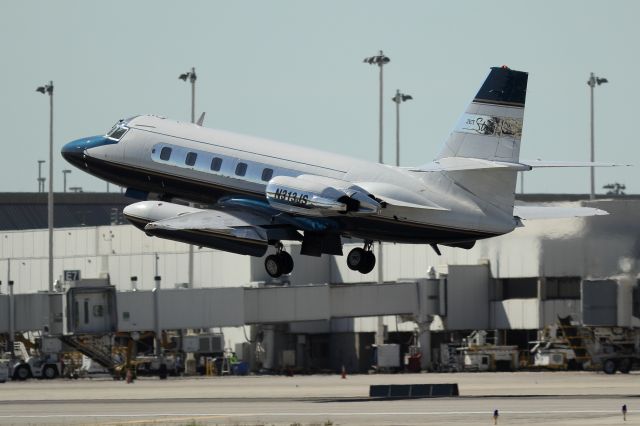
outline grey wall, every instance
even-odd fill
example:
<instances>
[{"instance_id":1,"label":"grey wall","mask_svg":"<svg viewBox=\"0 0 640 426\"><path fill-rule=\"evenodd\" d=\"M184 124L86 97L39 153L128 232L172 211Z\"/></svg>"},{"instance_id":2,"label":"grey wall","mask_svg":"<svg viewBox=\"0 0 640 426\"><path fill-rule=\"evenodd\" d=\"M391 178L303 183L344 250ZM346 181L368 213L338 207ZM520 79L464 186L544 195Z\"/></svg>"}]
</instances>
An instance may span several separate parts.
<instances>
[{"instance_id":1,"label":"grey wall","mask_svg":"<svg viewBox=\"0 0 640 426\"><path fill-rule=\"evenodd\" d=\"M489 287L490 273L488 265L476 265L470 266L450 265L447 281L446 293L447 304L446 325L447 329L452 330L485 329L489 327Z\"/></svg>"}]
</instances>

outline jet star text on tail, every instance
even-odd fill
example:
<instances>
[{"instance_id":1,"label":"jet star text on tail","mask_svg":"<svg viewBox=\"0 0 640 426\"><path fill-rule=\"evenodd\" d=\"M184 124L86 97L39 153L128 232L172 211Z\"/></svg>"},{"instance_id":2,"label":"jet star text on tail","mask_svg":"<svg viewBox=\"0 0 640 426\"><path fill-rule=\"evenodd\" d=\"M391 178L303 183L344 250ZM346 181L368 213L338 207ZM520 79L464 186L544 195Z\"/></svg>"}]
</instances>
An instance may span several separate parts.
<instances>
[{"instance_id":1,"label":"jet star text on tail","mask_svg":"<svg viewBox=\"0 0 640 426\"><path fill-rule=\"evenodd\" d=\"M315 256L325 254L342 255L342 237L363 239L363 247L352 250L347 257L348 267L366 274L374 268L373 243L380 241L429 244L439 253L438 245L470 249L477 240L504 234L521 225L521 219L598 215L607 213L593 208L513 207L517 173L536 167L576 166L576 163L527 163L519 160L528 74L502 67L492 68L474 99L468 106L434 161L416 167L400 168L268 140L205 128L201 124L183 123L156 116L142 115L119 121L106 135L83 138L65 145L61 153L67 161L90 174L127 188L127 193L145 199L151 193L158 193L160 201L143 201L129 205L123 212L128 220L149 235L251 256L264 256L271 245L277 252L266 257L265 268L273 278L291 272L294 266L291 256L283 250L282 241L301 241L301 254ZM171 203L173 199L212 205L208 210Z\"/></svg>"}]
</instances>

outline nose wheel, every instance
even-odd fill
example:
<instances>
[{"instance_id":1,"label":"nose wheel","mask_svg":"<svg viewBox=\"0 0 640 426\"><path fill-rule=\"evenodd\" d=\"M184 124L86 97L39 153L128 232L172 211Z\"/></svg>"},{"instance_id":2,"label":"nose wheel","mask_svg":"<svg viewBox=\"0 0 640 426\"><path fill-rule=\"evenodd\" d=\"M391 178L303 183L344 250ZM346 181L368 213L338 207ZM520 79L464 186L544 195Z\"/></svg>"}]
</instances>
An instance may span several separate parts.
<instances>
[{"instance_id":1,"label":"nose wheel","mask_svg":"<svg viewBox=\"0 0 640 426\"><path fill-rule=\"evenodd\" d=\"M372 251L373 242L365 242L364 248L355 248L348 253L347 258L347 265L351 270L358 271L363 274L367 274L372 271L376 263L376 258Z\"/></svg>"},{"instance_id":2,"label":"nose wheel","mask_svg":"<svg viewBox=\"0 0 640 426\"><path fill-rule=\"evenodd\" d=\"M273 278L277 278L285 274L291 273L294 267L294 263L290 254L285 251L282 243L278 243L275 245L276 249L276 253L266 257L265 262L265 268L268 274Z\"/></svg>"}]
</instances>

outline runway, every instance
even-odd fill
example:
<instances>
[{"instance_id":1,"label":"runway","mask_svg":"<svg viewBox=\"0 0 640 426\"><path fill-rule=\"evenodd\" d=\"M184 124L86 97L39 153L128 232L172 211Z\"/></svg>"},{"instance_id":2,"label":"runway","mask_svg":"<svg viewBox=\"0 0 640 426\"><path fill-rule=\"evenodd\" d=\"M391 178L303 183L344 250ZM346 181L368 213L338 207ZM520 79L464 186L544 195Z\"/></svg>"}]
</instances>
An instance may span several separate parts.
<instances>
[{"instance_id":1,"label":"runway","mask_svg":"<svg viewBox=\"0 0 640 426\"><path fill-rule=\"evenodd\" d=\"M586 373L486 373L355 376L342 380L337 376L271 377L171 379L166 381L154 379L141 379L132 384L104 380L11 382L0 385L0 424L99 424L104 425L185 424L210 425L310 425L348 425L493 424L492 414L494 409L500 410L499 424L609 425L622 423L621 405L626 404L629 410L626 424L640 424L640 395L629 391L637 391L638 375L607 375ZM416 383L458 382L462 397L454 398L374 401L367 399L368 385L383 383ZM505 385L502 391L495 387L501 383ZM556 383L566 383L565 387L557 388Z\"/></svg>"}]
</instances>

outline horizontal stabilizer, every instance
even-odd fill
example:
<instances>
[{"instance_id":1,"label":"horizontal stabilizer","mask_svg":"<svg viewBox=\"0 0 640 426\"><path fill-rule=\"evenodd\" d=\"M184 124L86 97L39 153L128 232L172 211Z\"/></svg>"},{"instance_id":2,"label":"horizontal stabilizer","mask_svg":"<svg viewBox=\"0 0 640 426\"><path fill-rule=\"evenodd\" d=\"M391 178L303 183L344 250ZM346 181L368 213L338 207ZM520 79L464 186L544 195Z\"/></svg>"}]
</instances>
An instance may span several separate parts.
<instances>
[{"instance_id":1,"label":"horizontal stabilizer","mask_svg":"<svg viewBox=\"0 0 640 426\"><path fill-rule=\"evenodd\" d=\"M553 161L535 160L524 160L518 163L507 162L488 160L476 158L456 157L445 157L416 168L407 168L407 170L414 172L458 171L469 170L496 169L500 169L518 171L528 171L534 168L569 167L611 167L632 166L629 164L623 164L600 162Z\"/></svg>"},{"instance_id":2,"label":"horizontal stabilizer","mask_svg":"<svg viewBox=\"0 0 640 426\"><path fill-rule=\"evenodd\" d=\"M564 167L616 167L631 166L631 164L623 164L600 162L587 162L565 161L556 161L534 160L521 160L521 163L526 166L530 166L532 168L541 168Z\"/></svg>"},{"instance_id":3,"label":"horizontal stabilizer","mask_svg":"<svg viewBox=\"0 0 640 426\"><path fill-rule=\"evenodd\" d=\"M572 218L579 217L583 217L603 215L608 215L609 213L600 209L588 207L576 207L554 206L524 205L518 205L514 207L513 215L523 220L550 219Z\"/></svg>"},{"instance_id":4,"label":"horizontal stabilizer","mask_svg":"<svg viewBox=\"0 0 640 426\"><path fill-rule=\"evenodd\" d=\"M523 171L530 170L530 166L517 163L497 161L476 158L456 157L444 157L417 168L408 168L409 171L418 172L454 171L492 169L507 169L515 171Z\"/></svg>"}]
</instances>

